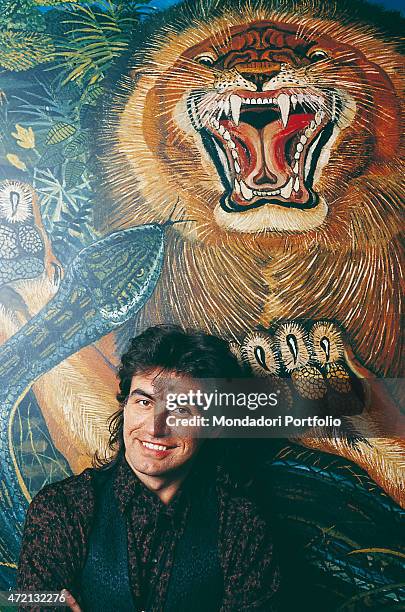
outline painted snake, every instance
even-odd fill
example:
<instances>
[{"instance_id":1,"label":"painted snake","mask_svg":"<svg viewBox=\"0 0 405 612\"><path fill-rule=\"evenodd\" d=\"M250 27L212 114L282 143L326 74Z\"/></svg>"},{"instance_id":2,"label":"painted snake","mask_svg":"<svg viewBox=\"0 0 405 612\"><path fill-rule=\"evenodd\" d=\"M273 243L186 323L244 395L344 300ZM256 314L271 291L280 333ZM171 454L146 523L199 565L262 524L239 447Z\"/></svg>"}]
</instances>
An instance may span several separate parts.
<instances>
[{"instance_id":1,"label":"painted snake","mask_svg":"<svg viewBox=\"0 0 405 612\"><path fill-rule=\"evenodd\" d=\"M101 338L134 316L152 294L160 275L164 257L164 230L170 221L163 225L151 224L116 232L79 251L68 269L57 294L45 307L0 348L0 427L1 499L2 513L0 523L2 546L13 559L17 559L20 545L19 527L23 524L30 496L21 477L10 442L10 415L14 405L20 402L35 381L43 374L77 351Z\"/></svg>"}]
</instances>

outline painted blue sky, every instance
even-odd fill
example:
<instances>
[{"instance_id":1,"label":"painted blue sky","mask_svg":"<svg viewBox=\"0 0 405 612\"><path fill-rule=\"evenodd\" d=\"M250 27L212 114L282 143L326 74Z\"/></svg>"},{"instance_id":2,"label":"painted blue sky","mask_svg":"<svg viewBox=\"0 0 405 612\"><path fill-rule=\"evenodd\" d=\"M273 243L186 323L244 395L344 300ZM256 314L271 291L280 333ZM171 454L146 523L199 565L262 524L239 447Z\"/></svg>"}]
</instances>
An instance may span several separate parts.
<instances>
[{"instance_id":1,"label":"painted blue sky","mask_svg":"<svg viewBox=\"0 0 405 612\"><path fill-rule=\"evenodd\" d=\"M369 0L370 3L381 5L388 9L401 11L405 15L405 4L404 0ZM180 0L152 0L151 4L157 8L162 9L177 3Z\"/></svg>"}]
</instances>

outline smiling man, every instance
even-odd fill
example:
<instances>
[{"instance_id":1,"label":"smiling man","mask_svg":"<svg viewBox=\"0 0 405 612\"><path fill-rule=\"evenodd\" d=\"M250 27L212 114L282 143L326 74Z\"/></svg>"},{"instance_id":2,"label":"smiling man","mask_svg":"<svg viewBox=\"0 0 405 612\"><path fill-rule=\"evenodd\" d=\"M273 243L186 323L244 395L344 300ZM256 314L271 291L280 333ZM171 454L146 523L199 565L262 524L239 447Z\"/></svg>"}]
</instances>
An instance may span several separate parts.
<instances>
[{"instance_id":1,"label":"smiling man","mask_svg":"<svg viewBox=\"0 0 405 612\"><path fill-rule=\"evenodd\" d=\"M27 514L19 563L18 589L53 593L66 588L69 607L76 612L130 611L165 612L244 612L250 610L268 612L275 609L274 596L278 588L279 580L269 528L252 499L242 492L237 481L227 471L218 451L221 440L204 440L203 427L188 427L188 420L200 416L200 407L193 405L176 404L168 410L166 396L198 389L201 379L230 379L242 376L239 366L224 340L198 332L187 332L176 326L157 326L147 330L132 340L128 351L123 355L119 372L120 389L117 398L121 405L110 421L110 459L95 458L96 467L87 469L79 475L45 487L33 500ZM168 425L168 415L179 417L179 426Z\"/></svg>"}]
</instances>

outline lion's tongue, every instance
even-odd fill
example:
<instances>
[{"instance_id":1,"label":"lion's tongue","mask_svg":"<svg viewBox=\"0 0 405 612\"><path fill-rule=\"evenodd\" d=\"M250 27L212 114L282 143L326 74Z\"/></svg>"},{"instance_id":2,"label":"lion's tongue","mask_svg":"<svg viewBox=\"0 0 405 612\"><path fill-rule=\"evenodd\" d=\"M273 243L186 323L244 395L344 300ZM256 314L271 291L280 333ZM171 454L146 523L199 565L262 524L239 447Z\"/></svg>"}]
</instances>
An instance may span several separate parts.
<instances>
[{"instance_id":1,"label":"lion's tongue","mask_svg":"<svg viewBox=\"0 0 405 612\"><path fill-rule=\"evenodd\" d=\"M235 143L238 154L238 162L241 169L240 178L253 190L275 190L284 186L292 175L292 165L294 165L294 150L291 159L287 160L286 154L289 149L288 143L298 132L302 132L314 118L313 114L295 114L290 116L287 126L285 128L279 119L269 123L262 128L258 129L242 121L237 127L232 121L220 121L230 133L232 138Z\"/></svg>"}]
</instances>

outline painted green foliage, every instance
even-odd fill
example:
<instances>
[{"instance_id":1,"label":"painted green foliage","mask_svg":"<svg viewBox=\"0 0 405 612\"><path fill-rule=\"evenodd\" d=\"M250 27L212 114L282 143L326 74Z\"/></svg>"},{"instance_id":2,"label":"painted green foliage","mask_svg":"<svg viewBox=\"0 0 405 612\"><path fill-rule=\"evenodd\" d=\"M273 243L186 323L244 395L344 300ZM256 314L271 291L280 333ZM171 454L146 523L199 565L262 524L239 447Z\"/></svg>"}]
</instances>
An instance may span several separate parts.
<instances>
[{"instance_id":1,"label":"painted green foliage","mask_svg":"<svg viewBox=\"0 0 405 612\"><path fill-rule=\"evenodd\" d=\"M54 249L63 262L67 263L77 250L90 243L96 238L91 219L92 178L94 171L88 145L92 138L96 106L105 92L104 80L108 72L127 49L133 30L139 22L142 9L147 10L147 0L135 2L104 0L96 4L87 2L63 2L59 0L3 0L0 22L0 178L15 178L31 183L39 195L42 218L52 240Z\"/></svg>"},{"instance_id":2,"label":"painted green foliage","mask_svg":"<svg viewBox=\"0 0 405 612\"><path fill-rule=\"evenodd\" d=\"M38 196L40 213L54 252L65 268L78 251L99 239L92 222L93 191L92 182L96 173L89 145L93 139L96 108L106 91L105 76L127 49L133 28L139 23L141 8L148 2L115 2L105 0L96 4L87 2L63 2L59 0L0 0L0 192L12 181L31 184ZM18 407L12 421L12 435L15 445L17 462L24 471L27 486L32 495L48 483L68 476L71 472L66 460L54 447L40 409L33 394L29 393Z\"/></svg>"}]
</instances>

